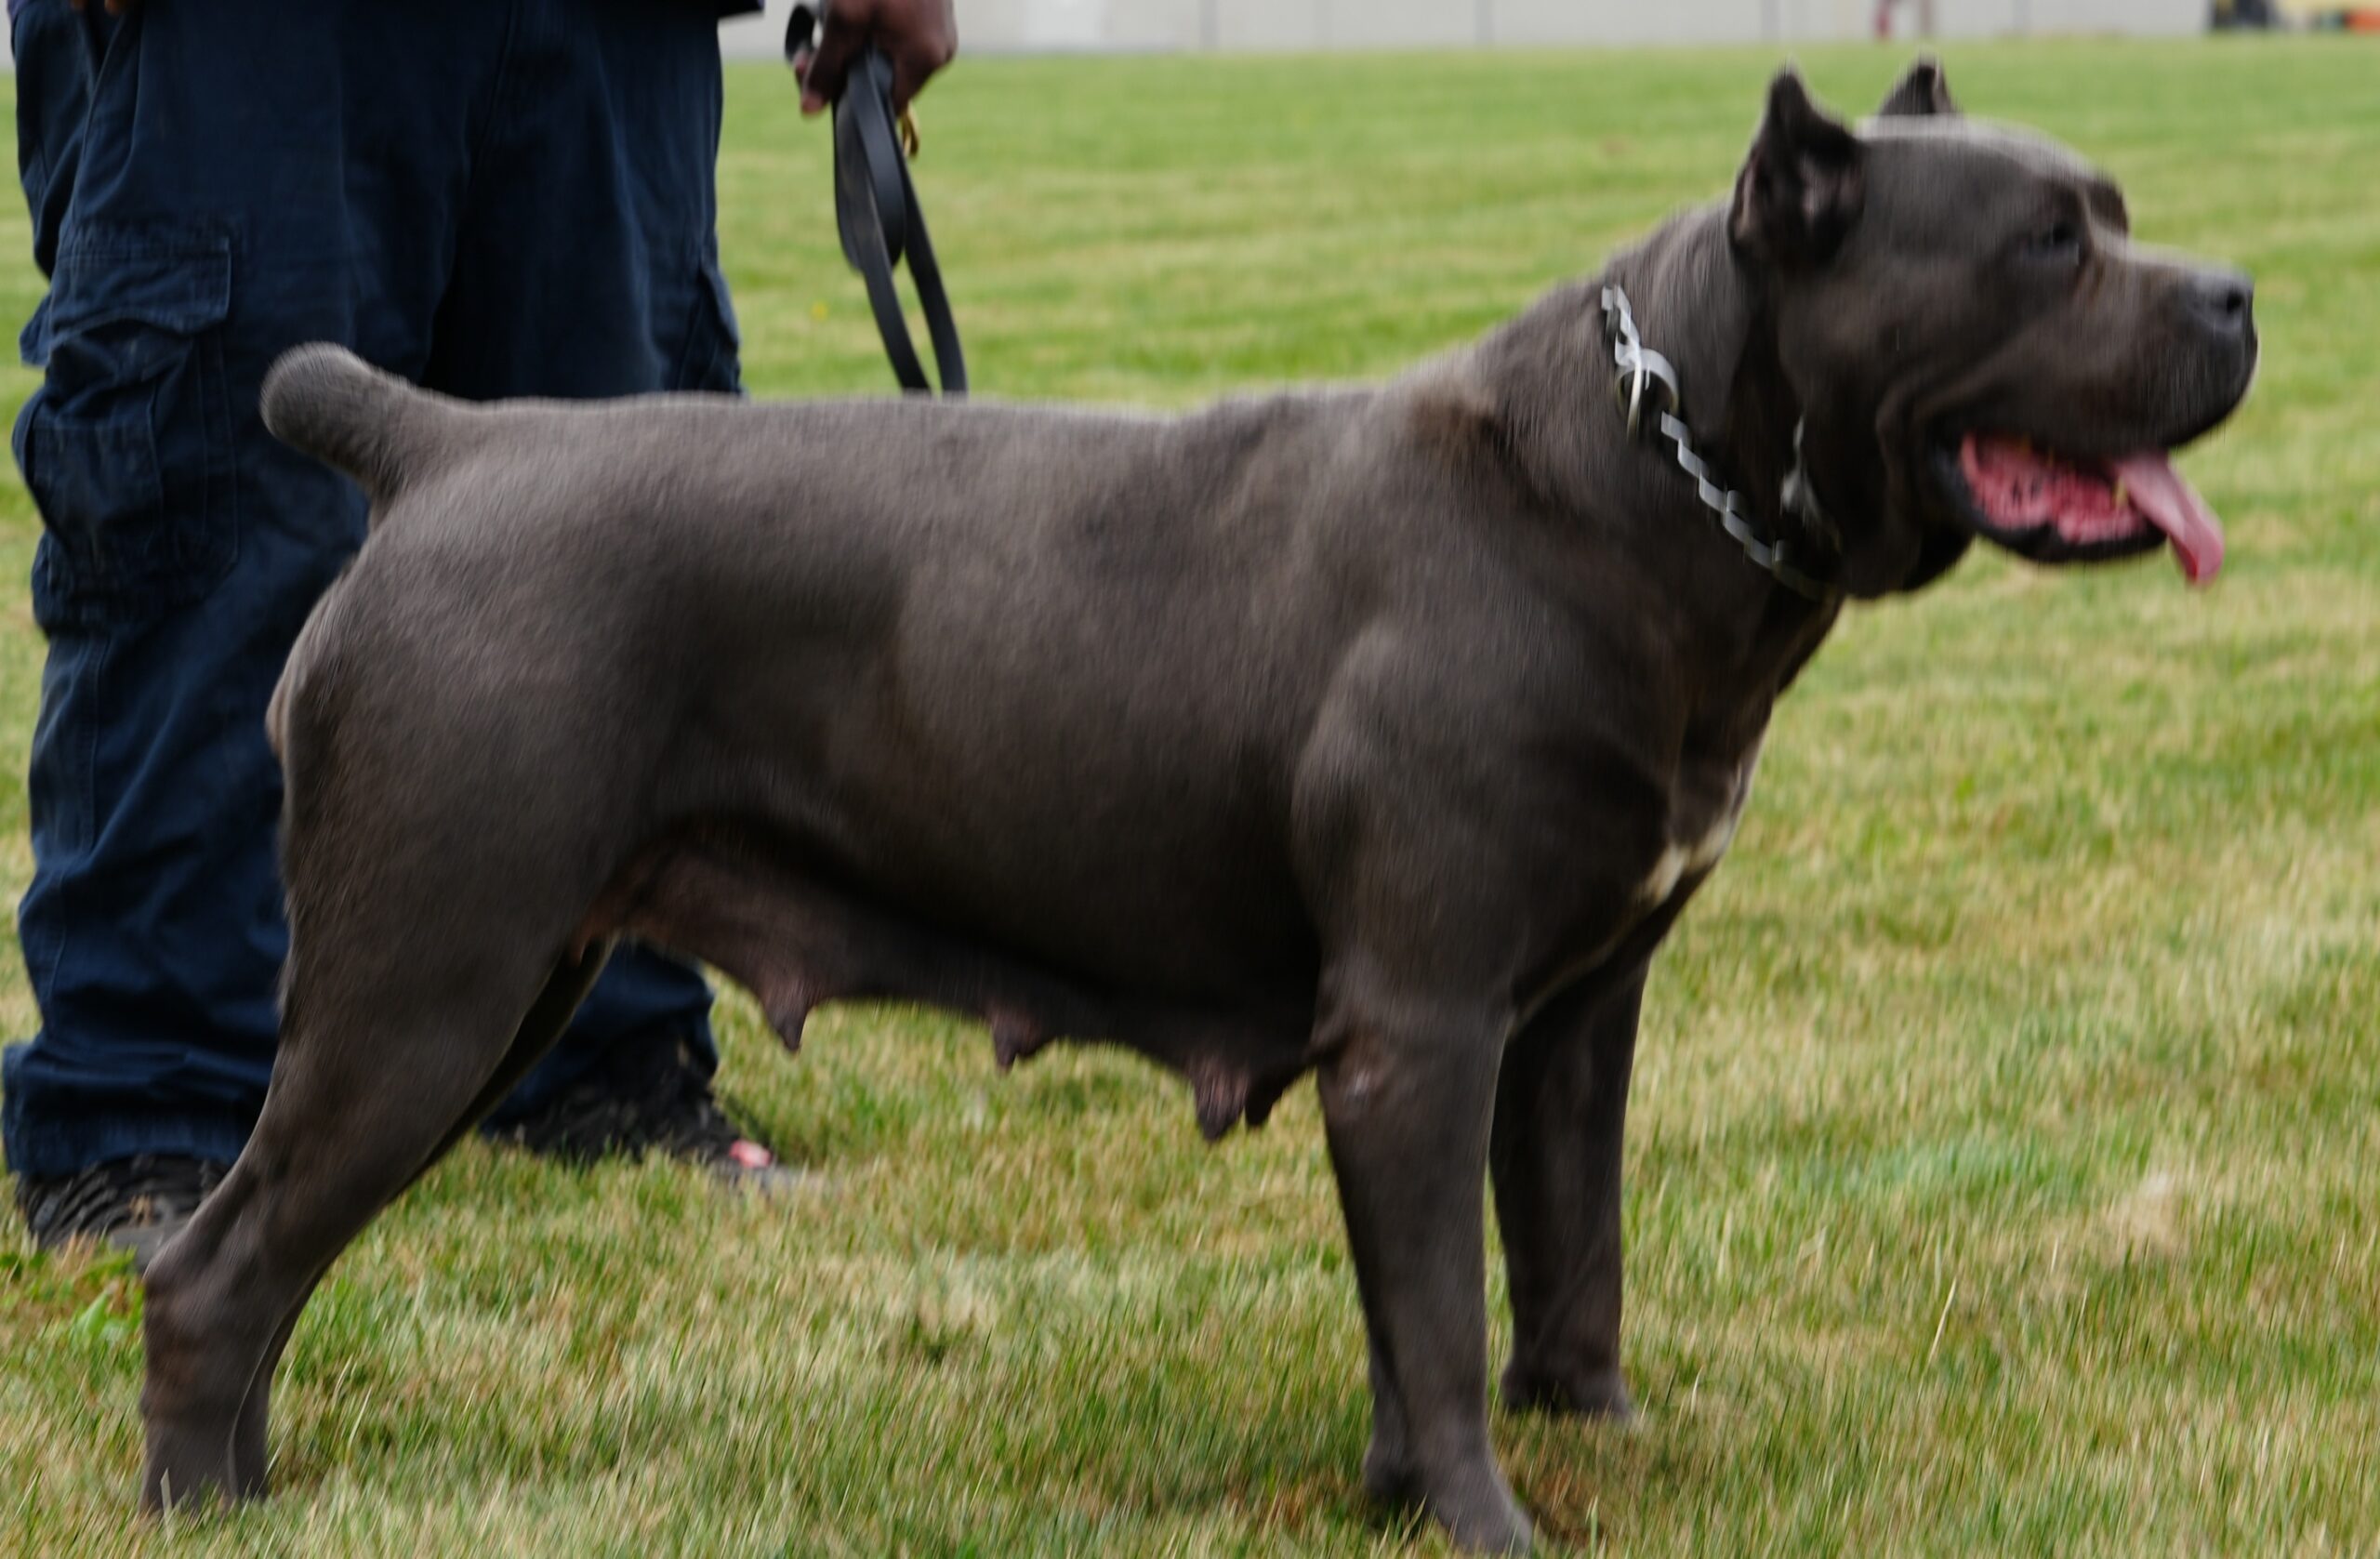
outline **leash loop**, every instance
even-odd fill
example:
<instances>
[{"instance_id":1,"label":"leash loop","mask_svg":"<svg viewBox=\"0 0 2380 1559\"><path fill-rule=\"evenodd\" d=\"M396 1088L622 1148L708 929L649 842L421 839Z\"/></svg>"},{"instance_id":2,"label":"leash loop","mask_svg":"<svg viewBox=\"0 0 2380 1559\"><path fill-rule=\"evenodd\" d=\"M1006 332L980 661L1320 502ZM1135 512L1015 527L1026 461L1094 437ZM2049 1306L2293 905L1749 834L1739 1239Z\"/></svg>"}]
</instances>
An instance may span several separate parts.
<instances>
[{"instance_id":1,"label":"leash loop","mask_svg":"<svg viewBox=\"0 0 2380 1559\"><path fill-rule=\"evenodd\" d=\"M1682 394L1675 368L1662 354L1644 345L1626 295L1617 285L1602 288L1602 307L1618 372L1613 385L1619 407L1631 438L1644 438L1648 427L1673 445L1675 463L1694 482L1698 498L1751 562L1787 588L1815 601L1827 602L1840 594L1839 587L1802 568L1790 559L1788 539L1765 535L1739 494L1725 486L1692 446L1690 429L1682 418ZM1788 510L1799 510L1824 523L1801 457L1802 429L1797 426L1794 444L1795 463L1784 484L1783 502ZM1647 387L1657 388L1659 403L1646 418Z\"/></svg>"},{"instance_id":2,"label":"leash loop","mask_svg":"<svg viewBox=\"0 0 2380 1559\"><path fill-rule=\"evenodd\" d=\"M963 350L906 161L917 146L914 120L906 112L896 115L892 104L892 65L872 45L855 58L842 94L833 104L836 216L841 246L847 261L863 278L879 332L899 385L910 393L931 393L932 389L911 337L893 273L906 258L925 319L944 396L961 395L968 389ZM816 38L821 18L809 5L795 7L788 22L784 51L788 61Z\"/></svg>"}]
</instances>

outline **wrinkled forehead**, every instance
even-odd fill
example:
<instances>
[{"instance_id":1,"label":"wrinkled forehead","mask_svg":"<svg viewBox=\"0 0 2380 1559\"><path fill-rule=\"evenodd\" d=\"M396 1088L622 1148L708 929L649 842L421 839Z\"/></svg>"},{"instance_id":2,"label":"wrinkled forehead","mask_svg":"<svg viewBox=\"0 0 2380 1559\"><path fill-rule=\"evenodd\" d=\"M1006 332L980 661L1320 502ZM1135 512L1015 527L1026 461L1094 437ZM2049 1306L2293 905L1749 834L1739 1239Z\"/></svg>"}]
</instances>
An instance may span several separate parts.
<instances>
[{"instance_id":1,"label":"wrinkled forehead","mask_svg":"<svg viewBox=\"0 0 2380 1559\"><path fill-rule=\"evenodd\" d=\"M1964 118L1894 118L1869 119L1858 129L1867 145L1867 194L1870 209L1928 226L1946 224L1967 230L2009 221L2032 221L2062 202L2079 202L2076 218L2085 210L2119 229L2129 225L2122 195L2111 179L2075 152L2056 140L2025 127Z\"/></svg>"}]
</instances>

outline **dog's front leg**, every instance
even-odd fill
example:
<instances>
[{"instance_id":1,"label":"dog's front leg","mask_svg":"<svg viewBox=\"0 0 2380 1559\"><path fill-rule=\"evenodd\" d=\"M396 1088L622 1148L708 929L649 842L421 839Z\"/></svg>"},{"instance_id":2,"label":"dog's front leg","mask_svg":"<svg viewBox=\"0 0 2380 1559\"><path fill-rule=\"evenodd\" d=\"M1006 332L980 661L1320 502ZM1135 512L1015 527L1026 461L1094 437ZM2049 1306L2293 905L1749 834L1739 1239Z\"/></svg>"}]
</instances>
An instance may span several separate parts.
<instances>
[{"instance_id":1,"label":"dog's front leg","mask_svg":"<svg viewBox=\"0 0 2380 1559\"><path fill-rule=\"evenodd\" d=\"M1624 1116L1646 970L1641 963L1615 977L1593 977L1565 992L1526 1025L1507 1049L1499 1083L1491 1158L1498 1219L1504 1244L1514 1326L1513 1355L1501 1382L1507 1406L1626 1420L1633 1411L1620 1358L1622 1275L1621 1186Z\"/></svg>"},{"instance_id":2,"label":"dog's front leg","mask_svg":"<svg viewBox=\"0 0 2380 1559\"><path fill-rule=\"evenodd\" d=\"M1492 1014L1427 1002L1381 1002L1338 1015L1318 1088L1369 1337L1375 1408L1373 1438L1365 1461L1366 1487L1384 1499L1415 1500L1464 1547L1521 1552L1531 1540L1530 1526L1495 1463L1488 1434L1483 1190L1502 1025Z\"/></svg>"}]
</instances>

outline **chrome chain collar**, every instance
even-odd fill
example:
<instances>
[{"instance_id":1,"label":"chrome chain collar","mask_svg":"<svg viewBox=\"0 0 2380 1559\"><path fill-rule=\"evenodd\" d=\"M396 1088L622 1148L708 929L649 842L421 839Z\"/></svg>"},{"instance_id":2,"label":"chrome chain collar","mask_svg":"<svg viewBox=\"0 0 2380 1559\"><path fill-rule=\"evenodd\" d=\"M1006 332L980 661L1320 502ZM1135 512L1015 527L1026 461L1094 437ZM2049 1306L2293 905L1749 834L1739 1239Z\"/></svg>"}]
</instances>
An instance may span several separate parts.
<instances>
[{"instance_id":1,"label":"chrome chain collar","mask_svg":"<svg viewBox=\"0 0 2380 1559\"><path fill-rule=\"evenodd\" d=\"M1663 355L1644 344L1623 290L1606 284L1600 297L1606 327L1611 334L1616 365L1615 394L1630 436L1646 438L1648 428L1674 445L1675 463L1693 480L1699 501L1714 514L1721 527L1752 562L1786 588L1814 601L1829 602L1840 594L1839 587L1800 566L1794 559L1811 548L1793 549L1788 538L1765 536L1739 493L1719 485L1711 468L1692 448L1690 429L1678 415L1683 403L1675 368ZM1790 510L1799 510L1826 529L1801 458L1802 429L1797 425L1794 444L1795 466L1784 483L1783 505Z\"/></svg>"}]
</instances>

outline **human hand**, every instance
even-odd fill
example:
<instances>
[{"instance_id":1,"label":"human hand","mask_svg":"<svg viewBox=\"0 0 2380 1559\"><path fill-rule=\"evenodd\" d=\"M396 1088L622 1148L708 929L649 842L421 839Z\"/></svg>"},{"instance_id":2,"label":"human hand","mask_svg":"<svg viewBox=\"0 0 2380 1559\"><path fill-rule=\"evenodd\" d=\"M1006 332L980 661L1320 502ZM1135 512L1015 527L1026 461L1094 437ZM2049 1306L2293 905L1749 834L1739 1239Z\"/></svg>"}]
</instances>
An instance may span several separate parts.
<instances>
[{"instance_id":1,"label":"human hand","mask_svg":"<svg viewBox=\"0 0 2380 1559\"><path fill-rule=\"evenodd\" d=\"M824 23L814 46L797 49L792 65L802 86L801 112L815 115L841 94L851 65L866 44L875 43L892 66L892 94L895 112L905 109L932 75L953 59L959 44L951 0L823 0Z\"/></svg>"}]
</instances>

